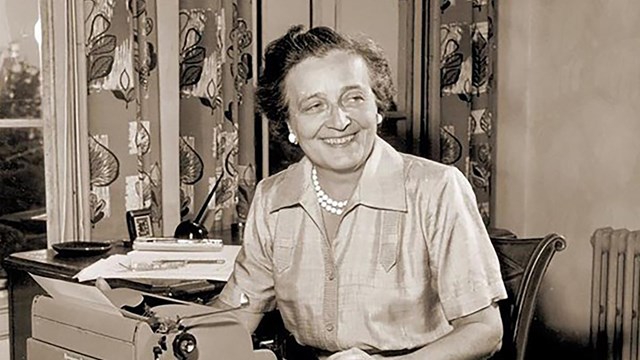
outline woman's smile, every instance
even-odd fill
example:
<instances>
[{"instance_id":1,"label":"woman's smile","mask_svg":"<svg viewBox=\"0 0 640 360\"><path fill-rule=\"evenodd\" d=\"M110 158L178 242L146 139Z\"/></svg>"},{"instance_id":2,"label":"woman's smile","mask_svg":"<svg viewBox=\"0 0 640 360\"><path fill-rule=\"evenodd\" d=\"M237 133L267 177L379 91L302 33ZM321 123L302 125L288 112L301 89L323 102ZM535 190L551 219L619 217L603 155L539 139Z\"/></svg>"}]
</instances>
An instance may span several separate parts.
<instances>
[{"instance_id":1,"label":"woman's smile","mask_svg":"<svg viewBox=\"0 0 640 360\"><path fill-rule=\"evenodd\" d=\"M343 147L347 145L352 142L353 139L355 138L356 134L353 134L349 135L345 135L337 137L328 137L322 138L322 141L326 144L336 147Z\"/></svg>"}]
</instances>

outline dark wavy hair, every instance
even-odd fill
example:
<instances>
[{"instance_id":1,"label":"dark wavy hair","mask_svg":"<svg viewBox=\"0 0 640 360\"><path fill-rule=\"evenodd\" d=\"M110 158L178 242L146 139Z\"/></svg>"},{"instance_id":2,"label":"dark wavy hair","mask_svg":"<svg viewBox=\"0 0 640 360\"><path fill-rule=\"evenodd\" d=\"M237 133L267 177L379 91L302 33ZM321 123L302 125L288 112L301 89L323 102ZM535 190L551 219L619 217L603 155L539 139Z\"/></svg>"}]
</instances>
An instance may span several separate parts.
<instances>
[{"instance_id":1,"label":"dark wavy hair","mask_svg":"<svg viewBox=\"0 0 640 360\"><path fill-rule=\"evenodd\" d=\"M385 55L380 46L368 38L357 38L343 35L327 27L315 27L305 31L303 25L297 25L290 28L285 35L269 43L265 51L263 71L259 77L256 93L258 110L279 128L285 128L284 124L289 115L285 89L285 79L290 70L297 64L310 57L322 57L332 50L344 50L361 56L365 61L368 67L372 90L376 98L376 103L380 112L392 109L396 90L393 84L390 67Z\"/></svg>"}]
</instances>

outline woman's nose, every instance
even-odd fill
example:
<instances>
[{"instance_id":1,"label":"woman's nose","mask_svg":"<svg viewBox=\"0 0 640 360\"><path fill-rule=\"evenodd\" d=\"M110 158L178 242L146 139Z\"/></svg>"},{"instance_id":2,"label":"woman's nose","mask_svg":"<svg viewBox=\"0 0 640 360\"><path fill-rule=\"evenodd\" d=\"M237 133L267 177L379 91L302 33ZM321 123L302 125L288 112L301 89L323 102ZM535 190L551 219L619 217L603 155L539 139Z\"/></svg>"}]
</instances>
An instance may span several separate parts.
<instances>
[{"instance_id":1,"label":"woman's nose","mask_svg":"<svg viewBox=\"0 0 640 360\"><path fill-rule=\"evenodd\" d=\"M334 129L341 131L346 129L350 125L351 121L347 113L340 106L336 106L332 114L328 123L328 126Z\"/></svg>"}]
</instances>

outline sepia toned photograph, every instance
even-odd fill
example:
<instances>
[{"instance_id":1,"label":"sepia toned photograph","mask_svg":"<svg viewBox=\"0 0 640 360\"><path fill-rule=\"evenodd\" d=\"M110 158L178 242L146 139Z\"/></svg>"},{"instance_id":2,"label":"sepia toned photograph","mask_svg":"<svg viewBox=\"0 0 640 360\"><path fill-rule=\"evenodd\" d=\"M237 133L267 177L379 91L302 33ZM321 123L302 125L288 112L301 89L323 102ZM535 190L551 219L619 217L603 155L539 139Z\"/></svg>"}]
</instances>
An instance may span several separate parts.
<instances>
[{"instance_id":1,"label":"sepia toned photograph","mask_svg":"<svg viewBox=\"0 0 640 360\"><path fill-rule=\"evenodd\" d=\"M541 359L640 360L640 117L640 33L640 2L629 0L554 1L441 0L0 0L0 360L86 359L281 360L442 359L536 360Z\"/></svg>"}]
</instances>

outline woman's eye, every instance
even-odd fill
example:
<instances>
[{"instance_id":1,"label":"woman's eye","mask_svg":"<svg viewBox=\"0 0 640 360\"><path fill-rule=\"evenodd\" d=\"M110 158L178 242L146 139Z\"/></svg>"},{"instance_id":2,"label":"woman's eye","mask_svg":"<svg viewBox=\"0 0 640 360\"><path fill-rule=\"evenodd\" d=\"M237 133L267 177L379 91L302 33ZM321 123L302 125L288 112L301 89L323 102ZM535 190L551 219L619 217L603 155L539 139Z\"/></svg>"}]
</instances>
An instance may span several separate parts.
<instances>
[{"instance_id":1,"label":"woman's eye","mask_svg":"<svg viewBox=\"0 0 640 360\"><path fill-rule=\"evenodd\" d=\"M364 95L357 93L353 94L348 94L345 98L347 103L358 103L364 101L365 99Z\"/></svg>"},{"instance_id":2,"label":"woman's eye","mask_svg":"<svg viewBox=\"0 0 640 360\"><path fill-rule=\"evenodd\" d=\"M323 104L319 102L315 102L304 106L303 109L306 112L317 112L322 110L323 106Z\"/></svg>"}]
</instances>

